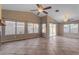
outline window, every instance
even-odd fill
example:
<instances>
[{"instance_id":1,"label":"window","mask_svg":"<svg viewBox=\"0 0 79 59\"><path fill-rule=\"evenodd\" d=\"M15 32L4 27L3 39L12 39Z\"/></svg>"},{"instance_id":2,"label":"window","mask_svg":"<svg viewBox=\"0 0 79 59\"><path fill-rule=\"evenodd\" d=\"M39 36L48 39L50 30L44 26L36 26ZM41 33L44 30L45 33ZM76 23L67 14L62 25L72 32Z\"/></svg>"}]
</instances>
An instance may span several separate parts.
<instances>
[{"instance_id":1,"label":"window","mask_svg":"<svg viewBox=\"0 0 79 59\"><path fill-rule=\"evenodd\" d=\"M33 23L28 23L28 33L33 33Z\"/></svg>"},{"instance_id":2,"label":"window","mask_svg":"<svg viewBox=\"0 0 79 59\"><path fill-rule=\"evenodd\" d=\"M52 36L53 34L53 24L51 22L49 25L49 36Z\"/></svg>"},{"instance_id":3,"label":"window","mask_svg":"<svg viewBox=\"0 0 79 59\"><path fill-rule=\"evenodd\" d=\"M69 32L69 24L65 24L64 27L64 32L67 33Z\"/></svg>"},{"instance_id":4,"label":"window","mask_svg":"<svg viewBox=\"0 0 79 59\"><path fill-rule=\"evenodd\" d=\"M1 37L2 28L0 25L0 35Z\"/></svg>"},{"instance_id":5,"label":"window","mask_svg":"<svg viewBox=\"0 0 79 59\"><path fill-rule=\"evenodd\" d=\"M73 33L78 33L78 24L70 24L70 32Z\"/></svg>"},{"instance_id":6,"label":"window","mask_svg":"<svg viewBox=\"0 0 79 59\"><path fill-rule=\"evenodd\" d=\"M34 24L34 33L38 33L39 31L39 25L38 24Z\"/></svg>"},{"instance_id":7,"label":"window","mask_svg":"<svg viewBox=\"0 0 79 59\"><path fill-rule=\"evenodd\" d=\"M56 24L53 24L53 35L56 35Z\"/></svg>"},{"instance_id":8,"label":"window","mask_svg":"<svg viewBox=\"0 0 79 59\"><path fill-rule=\"evenodd\" d=\"M50 23L49 26L49 36L55 36L56 34L56 24L54 24Z\"/></svg>"},{"instance_id":9,"label":"window","mask_svg":"<svg viewBox=\"0 0 79 59\"><path fill-rule=\"evenodd\" d=\"M67 25L68 24L64 25L64 32L76 33L78 33L78 24L69 24Z\"/></svg>"},{"instance_id":10,"label":"window","mask_svg":"<svg viewBox=\"0 0 79 59\"><path fill-rule=\"evenodd\" d=\"M39 31L39 24L32 23L28 23L28 33L38 33Z\"/></svg>"},{"instance_id":11,"label":"window","mask_svg":"<svg viewBox=\"0 0 79 59\"><path fill-rule=\"evenodd\" d=\"M6 26L5 27L5 35L11 35L15 34L15 22L11 21L5 21Z\"/></svg>"},{"instance_id":12,"label":"window","mask_svg":"<svg viewBox=\"0 0 79 59\"><path fill-rule=\"evenodd\" d=\"M25 23L23 22L17 22L17 34L24 34L25 30Z\"/></svg>"},{"instance_id":13,"label":"window","mask_svg":"<svg viewBox=\"0 0 79 59\"><path fill-rule=\"evenodd\" d=\"M53 24L49 23L51 24L49 24L50 32L53 32L52 27L53 29Z\"/></svg>"},{"instance_id":14,"label":"window","mask_svg":"<svg viewBox=\"0 0 79 59\"><path fill-rule=\"evenodd\" d=\"M42 24L42 33L46 33L46 24Z\"/></svg>"}]
</instances>

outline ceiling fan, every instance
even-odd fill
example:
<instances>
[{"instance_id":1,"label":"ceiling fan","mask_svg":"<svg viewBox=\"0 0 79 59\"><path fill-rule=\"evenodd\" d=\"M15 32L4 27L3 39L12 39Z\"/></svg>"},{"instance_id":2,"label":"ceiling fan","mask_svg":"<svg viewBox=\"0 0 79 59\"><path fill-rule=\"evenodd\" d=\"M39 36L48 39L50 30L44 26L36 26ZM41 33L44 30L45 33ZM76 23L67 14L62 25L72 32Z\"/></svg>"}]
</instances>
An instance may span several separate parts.
<instances>
[{"instance_id":1,"label":"ceiling fan","mask_svg":"<svg viewBox=\"0 0 79 59\"><path fill-rule=\"evenodd\" d=\"M36 4L37 8L34 10L30 10L33 11L38 11L37 15L38 15L42 12L46 14L47 14L49 13L45 10L53 8L50 6L44 8L41 4Z\"/></svg>"}]
</instances>

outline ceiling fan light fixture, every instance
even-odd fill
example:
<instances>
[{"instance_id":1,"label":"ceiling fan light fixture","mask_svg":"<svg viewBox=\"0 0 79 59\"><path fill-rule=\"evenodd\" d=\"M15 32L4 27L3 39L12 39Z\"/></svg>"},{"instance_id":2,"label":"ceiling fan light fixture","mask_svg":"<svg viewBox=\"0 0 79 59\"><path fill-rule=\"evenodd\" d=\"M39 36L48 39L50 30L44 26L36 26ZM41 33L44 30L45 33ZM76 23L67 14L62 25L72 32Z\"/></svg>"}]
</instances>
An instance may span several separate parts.
<instances>
[{"instance_id":1,"label":"ceiling fan light fixture","mask_svg":"<svg viewBox=\"0 0 79 59\"><path fill-rule=\"evenodd\" d=\"M43 9L41 8L37 8L39 12L43 12Z\"/></svg>"},{"instance_id":2,"label":"ceiling fan light fixture","mask_svg":"<svg viewBox=\"0 0 79 59\"><path fill-rule=\"evenodd\" d=\"M50 6L46 7L42 7L44 6L40 4L36 4L37 7L36 10L31 10L33 11L37 11L38 12L37 15L38 15L43 12L44 14L48 14L48 12L46 10L53 8Z\"/></svg>"},{"instance_id":3,"label":"ceiling fan light fixture","mask_svg":"<svg viewBox=\"0 0 79 59\"><path fill-rule=\"evenodd\" d=\"M64 15L64 22L67 22L69 18L69 16L68 15Z\"/></svg>"},{"instance_id":4,"label":"ceiling fan light fixture","mask_svg":"<svg viewBox=\"0 0 79 59\"><path fill-rule=\"evenodd\" d=\"M64 22L67 22L68 20L69 19L64 19Z\"/></svg>"}]
</instances>

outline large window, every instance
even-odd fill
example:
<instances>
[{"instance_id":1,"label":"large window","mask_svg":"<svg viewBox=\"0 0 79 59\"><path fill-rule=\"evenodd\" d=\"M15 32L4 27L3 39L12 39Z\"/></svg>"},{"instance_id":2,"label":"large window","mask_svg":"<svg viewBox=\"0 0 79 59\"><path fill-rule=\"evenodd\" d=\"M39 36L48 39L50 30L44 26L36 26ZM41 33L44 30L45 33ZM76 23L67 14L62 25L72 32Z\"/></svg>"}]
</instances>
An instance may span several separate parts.
<instances>
[{"instance_id":1,"label":"large window","mask_svg":"<svg viewBox=\"0 0 79 59\"><path fill-rule=\"evenodd\" d=\"M39 25L38 24L34 24L34 33L38 33L39 31Z\"/></svg>"},{"instance_id":2,"label":"large window","mask_svg":"<svg viewBox=\"0 0 79 59\"><path fill-rule=\"evenodd\" d=\"M53 34L53 24L51 22L49 25L49 36L52 36Z\"/></svg>"},{"instance_id":3,"label":"large window","mask_svg":"<svg viewBox=\"0 0 79 59\"><path fill-rule=\"evenodd\" d=\"M38 33L39 31L39 24L33 23L28 23L28 33Z\"/></svg>"},{"instance_id":4,"label":"large window","mask_svg":"<svg viewBox=\"0 0 79 59\"><path fill-rule=\"evenodd\" d=\"M78 24L68 24L64 25L64 32L67 33L78 33Z\"/></svg>"},{"instance_id":5,"label":"large window","mask_svg":"<svg viewBox=\"0 0 79 59\"><path fill-rule=\"evenodd\" d=\"M14 35L15 33L15 22L11 21L5 21L6 26L5 27L5 35Z\"/></svg>"},{"instance_id":6,"label":"large window","mask_svg":"<svg viewBox=\"0 0 79 59\"><path fill-rule=\"evenodd\" d=\"M28 33L33 33L33 23L28 23Z\"/></svg>"},{"instance_id":7,"label":"large window","mask_svg":"<svg viewBox=\"0 0 79 59\"><path fill-rule=\"evenodd\" d=\"M55 36L56 34L56 24L54 24L50 23L49 26L49 36Z\"/></svg>"},{"instance_id":8,"label":"large window","mask_svg":"<svg viewBox=\"0 0 79 59\"><path fill-rule=\"evenodd\" d=\"M0 32L2 29L0 25L0 27Z\"/></svg>"},{"instance_id":9,"label":"large window","mask_svg":"<svg viewBox=\"0 0 79 59\"><path fill-rule=\"evenodd\" d=\"M65 24L64 27L64 32L67 33L69 32L69 24Z\"/></svg>"},{"instance_id":10,"label":"large window","mask_svg":"<svg viewBox=\"0 0 79 59\"><path fill-rule=\"evenodd\" d=\"M46 33L46 24L42 24L42 33Z\"/></svg>"},{"instance_id":11,"label":"large window","mask_svg":"<svg viewBox=\"0 0 79 59\"><path fill-rule=\"evenodd\" d=\"M70 24L70 32L73 33L78 33L78 24Z\"/></svg>"},{"instance_id":12,"label":"large window","mask_svg":"<svg viewBox=\"0 0 79 59\"><path fill-rule=\"evenodd\" d=\"M24 34L25 30L25 23L23 22L17 22L17 34Z\"/></svg>"},{"instance_id":13,"label":"large window","mask_svg":"<svg viewBox=\"0 0 79 59\"><path fill-rule=\"evenodd\" d=\"M53 24L53 35L56 35L56 24Z\"/></svg>"}]
</instances>

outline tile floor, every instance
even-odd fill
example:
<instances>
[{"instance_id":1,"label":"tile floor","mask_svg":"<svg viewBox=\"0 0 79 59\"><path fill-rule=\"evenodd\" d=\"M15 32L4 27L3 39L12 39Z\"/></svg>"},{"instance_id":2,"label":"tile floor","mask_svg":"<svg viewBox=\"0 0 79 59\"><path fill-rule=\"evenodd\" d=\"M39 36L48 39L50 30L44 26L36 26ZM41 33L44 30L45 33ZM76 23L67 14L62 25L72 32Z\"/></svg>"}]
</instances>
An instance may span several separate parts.
<instances>
[{"instance_id":1,"label":"tile floor","mask_svg":"<svg viewBox=\"0 0 79 59\"><path fill-rule=\"evenodd\" d=\"M63 37L52 37L50 38L37 38L25 40L12 42L2 44L0 48L0 55L79 55L79 39L74 39Z\"/></svg>"}]
</instances>

